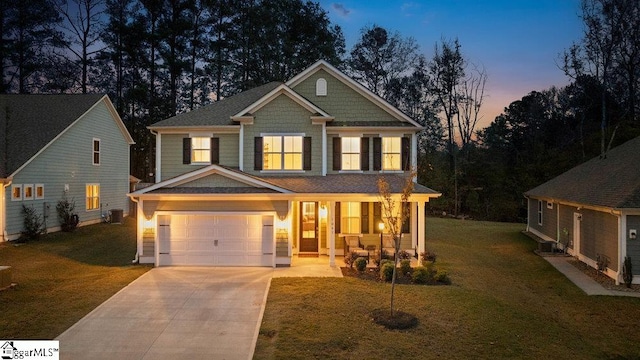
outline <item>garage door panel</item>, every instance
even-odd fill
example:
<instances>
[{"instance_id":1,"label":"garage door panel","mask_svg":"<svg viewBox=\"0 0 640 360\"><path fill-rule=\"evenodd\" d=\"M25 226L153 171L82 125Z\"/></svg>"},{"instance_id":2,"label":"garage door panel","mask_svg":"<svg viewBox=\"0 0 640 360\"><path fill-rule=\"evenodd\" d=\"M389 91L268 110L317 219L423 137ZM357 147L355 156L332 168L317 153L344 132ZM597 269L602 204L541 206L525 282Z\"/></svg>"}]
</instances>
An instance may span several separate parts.
<instances>
[{"instance_id":1,"label":"garage door panel","mask_svg":"<svg viewBox=\"0 0 640 360\"><path fill-rule=\"evenodd\" d=\"M267 266L271 264L271 250L273 242L272 225L274 216L252 215L166 215L167 219L163 217L162 224L167 223L171 225L162 227L159 236L160 265L180 265L209 266L213 265L230 266ZM263 223L268 224L264 228Z\"/></svg>"}]
</instances>

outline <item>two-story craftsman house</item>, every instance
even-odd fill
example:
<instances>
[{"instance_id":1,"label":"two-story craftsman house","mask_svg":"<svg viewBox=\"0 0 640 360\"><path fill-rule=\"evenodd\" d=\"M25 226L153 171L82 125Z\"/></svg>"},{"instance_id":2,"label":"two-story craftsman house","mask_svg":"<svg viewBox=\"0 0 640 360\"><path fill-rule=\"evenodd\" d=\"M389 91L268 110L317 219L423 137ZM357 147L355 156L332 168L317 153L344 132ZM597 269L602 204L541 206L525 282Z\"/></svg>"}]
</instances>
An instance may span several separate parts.
<instances>
[{"instance_id":1,"label":"two-story craftsman house","mask_svg":"<svg viewBox=\"0 0 640 360\"><path fill-rule=\"evenodd\" d=\"M380 242L379 224L382 220L377 181L381 175L387 180L393 193L399 195L410 172L417 164L417 133L423 128L409 117L326 62L319 61L286 83L273 82L244 92L193 111L161 121L149 127L156 138L156 184L129 194L138 206L138 254L140 262L167 265L289 266L294 255L327 255L327 264L334 265L336 255L343 255L346 235L357 236L361 245L371 249ZM425 250L425 203L441 194L417 183L410 199L411 217L403 231L402 248L416 254Z\"/></svg>"}]
</instances>

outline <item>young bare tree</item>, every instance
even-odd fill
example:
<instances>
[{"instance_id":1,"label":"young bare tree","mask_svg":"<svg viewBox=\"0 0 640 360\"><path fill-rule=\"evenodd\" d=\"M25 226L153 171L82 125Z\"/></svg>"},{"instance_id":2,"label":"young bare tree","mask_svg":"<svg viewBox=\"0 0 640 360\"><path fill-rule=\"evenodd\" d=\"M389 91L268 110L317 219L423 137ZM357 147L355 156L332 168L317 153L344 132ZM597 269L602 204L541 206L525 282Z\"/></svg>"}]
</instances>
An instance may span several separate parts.
<instances>
[{"instance_id":1,"label":"young bare tree","mask_svg":"<svg viewBox=\"0 0 640 360\"><path fill-rule=\"evenodd\" d=\"M381 203L382 217L385 227L392 236L394 241L394 246L395 252L390 301L391 318L394 314L394 297L396 277L396 273L402 236L402 230L403 226L409 218L410 214L409 206L406 206L413 191L414 187L414 180L416 173L412 170L406 178L405 184L399 198L392 193L389 183L384 177L379 177L377 183Z\"/></svg>"},{"instance_id":2,"label":"young bare tree","mask_svg":"<svg viewBox=\"0 0 640 360\"><path fill-rule=\"evenodd\" d=\"M462 148L464 149L471 143L479 117L479 113L485 97L484 93L487 76L486 69L475 67L461 84L462 96L459 103L458 125Z\"/></svg>"}]
</instances>

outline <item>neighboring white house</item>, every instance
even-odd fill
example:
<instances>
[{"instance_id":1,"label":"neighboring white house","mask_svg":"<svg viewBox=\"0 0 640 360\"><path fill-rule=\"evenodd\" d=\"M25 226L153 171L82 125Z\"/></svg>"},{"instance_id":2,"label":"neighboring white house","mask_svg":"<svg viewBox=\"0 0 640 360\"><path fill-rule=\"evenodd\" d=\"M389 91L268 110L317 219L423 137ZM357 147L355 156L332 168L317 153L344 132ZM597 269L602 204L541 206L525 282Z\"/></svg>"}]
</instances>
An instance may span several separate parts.
<instances>
[{"instance_id":1,"label":"neighboring white house","mask_svg":"<svg viewBox=\"0 0 640 360\"><path fill-rule=\"evenodd\" d=\"M110 209L121 209L128 213L129 171L129 146L134 143L107 95L91 94L78 95L0 95L0 181L3 190L0 199L0 240L12 240L19 237L23 228L22 205L32 207L42 216L49 231L59 230L59 224L56 211L56 203L65 197L74 201L81 225L99 222L102 214Z\"/></svg>"}]
</instances>

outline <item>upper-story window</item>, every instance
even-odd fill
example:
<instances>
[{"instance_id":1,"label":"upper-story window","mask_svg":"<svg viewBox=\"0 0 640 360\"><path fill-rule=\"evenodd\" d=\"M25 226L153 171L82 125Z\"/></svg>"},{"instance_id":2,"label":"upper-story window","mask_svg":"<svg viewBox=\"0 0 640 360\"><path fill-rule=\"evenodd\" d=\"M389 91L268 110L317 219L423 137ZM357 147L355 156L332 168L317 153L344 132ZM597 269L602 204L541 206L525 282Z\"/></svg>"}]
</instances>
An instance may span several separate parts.
<instances>
[{"instance_id":1,"label":"upper-story window","mask_svg":"<svg viewBox=\"0 0 640 360\"><path fill-rule=\"evenodd\" d=\"M537 211L538 219L538 225L543 225L543 202L544 201L540 200L538 202L538 213Z\"/></svg>"},{"instance_id":2,"label":"upper-story window","mask_svg":"<svg viewBox=\"0 0 640 360\"><path fill-rule=\"evenodd\" d=\"M327 94L327 81L323 78L319 78L316 82L316 96L326 96Z\"/></svg>"},{"instance_id":3,"label":"upper-story window","mask_svg":"<svg viewBox=\"0 0 640 360\"><path fill-rule=\"evenodd\" d=\"M14 201L20 201L23 199L22 190L22 185L18 184L14 184L13 186L12 184L11 200Z\"/></svg>"},{"instance_id":4,"label":"upper-story window","mask_svg":"<svg viewBox=\"0 0 640 360\"><path fill-rule=\"evenodd\" d=\"M341 148L342 152L341 157L341 170L361 170L361 137L341 137Z\"/></svg>"},{"instance_id":5,"label":"upper-story window","mask_svg":"<svg viewBox=\"0 0 640 360\"><path fill-rule=\"evenodd\" d=\"M401 137L383 137L382 140L382 170L402 170L401 162L402 158L402 154Z\"/></svg>"},{"instance_id":6,"label":"upper-story window","mask_svg":"<svg viewBox=\"0 0 640 360\"><path fill-rule=\"evenodd\" d=\"M209 137L191 137L191 163L210 163L211 140Z\"/></svg>"},{"instance_id":7,"label":"upper-story window","mask_svg":"<svg viewBox=\"0 0 640 360\"><path fill-rule=\"evenodd\" d=\"M93 165L100 165L100 154L101 148L100 139L94 138L93 141L93 145L92 149L93 155Z\"/></svg>"},{"instance_id":8,"label":"upper-story window","mask_svg":"<svg viewBox=\"0 0 640 360\"><path fill-rule=\"evenodd\" d=\"M189 137L183 138L183 164L194 164L198 165L207 164L219 164L219 138L204 136L193 136Z\"/></svg>"},{"instance_id":9,"label":"upper-story window","mask_svg":"<svg viewBox=\"0 0 640 360\"><path fill-rule=\"evenodd\" d=\"M284 136L263 136L263 170L302 170L303 150L303 136Z\"/></svg>"},{"instance_id":10,"label":"upper-story window","mask_svg":"<svg viewBox=\"0 0 640 360\"><path fill-rule=\"evenodd\" d=\"M33 184L26 184L24 185L23 186L23 200L33 200L34 198L34 188Z\"/></svg>"}]
</instances>

